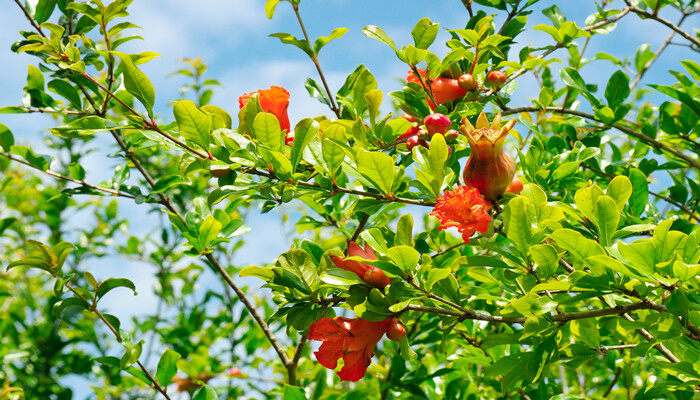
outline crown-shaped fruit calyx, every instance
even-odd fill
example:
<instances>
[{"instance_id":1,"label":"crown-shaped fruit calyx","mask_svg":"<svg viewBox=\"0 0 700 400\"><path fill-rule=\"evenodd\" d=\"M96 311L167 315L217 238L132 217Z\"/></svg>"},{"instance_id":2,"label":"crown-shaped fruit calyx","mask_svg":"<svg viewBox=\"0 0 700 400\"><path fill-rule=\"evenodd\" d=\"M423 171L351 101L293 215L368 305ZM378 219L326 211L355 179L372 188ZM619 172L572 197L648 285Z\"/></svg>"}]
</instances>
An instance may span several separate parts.
<instances>
[{"instance_id":1,"label":"crown-shaped fruit calyx","mask_svg":"<svg viewBox=\"0 0 700 400\"><path fill-rule=\"evenodd\" d=\"M476 188L487 199L494 202L504 193L514 178L515 167L513 161L503 151L503 146L505 139L515 124L515 120L510 120L501 128L501 117L500 113L494 117L493 122L489 124L486 114L482 111L477 120L475 128L464 116L461 122L460 131L467 137L471 150L471 154L465 165L463 176L465 185Z\"/></svg>"}]
</instances>

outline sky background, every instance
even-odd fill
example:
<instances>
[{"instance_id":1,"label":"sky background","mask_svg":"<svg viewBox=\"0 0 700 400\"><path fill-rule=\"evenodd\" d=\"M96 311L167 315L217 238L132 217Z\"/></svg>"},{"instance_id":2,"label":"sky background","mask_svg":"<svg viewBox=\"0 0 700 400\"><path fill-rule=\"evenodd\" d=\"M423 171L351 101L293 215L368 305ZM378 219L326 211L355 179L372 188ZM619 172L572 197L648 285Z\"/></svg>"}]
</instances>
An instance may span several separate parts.
<instances>
[{"instance_id":1,"label":"sky background","mask_svg":"<svg viewBox=\"0 0 700 400\"><path fill-rule=\"evenodd\" d=\"M162 55L142 67L156 87L156 111L164 121L172 121L172 110L168 102L178 97L178 89L185 81L178 77L167 77L169 73L181 67L178 63L181 58L200 56L209 66L207 77L219 80L223 86L216 91L212 103L236 115L238 107L237 99L241 94L274 85L286 87L291 94L289 113L293 125L301 118L329 113L325 106L308 96L303 84L308 77L318 78L312 63L301 51L267 36L278 31L302 36L294 15L288 3L280 3L273 21L264 17L264 0L135 0L130 7L130 21L144 28L137 33L146 40L130 42L119 49L125 52L153 51ZM401 88L399 79L405 78L407 69L385 45L361 34L365 25L379 25L400 45L411 43L410 32L417 20L427 16L443 28L431 50L440 55L446 54L447 29L463 28L467 20L466 11L459 0L416 1L411 0L302 0L301 13L311 38L328 35L337 26L351 29L342 39L331 42L322 50L320 61L332 90L338 90L347 75L363 62L379 81L379 89L387 93ZM18 31L31 29L13 1L5 0L0 3L0 106L20 105L28 64L37 64L33 57L11 53L10 47L19 37ZM124 320L132 316L153 314L155 310L155 297L151 289L154 282L153 270L141 264L112 257L99 260L93 271L98 278L121 276L134 280L138 287L139 296L119 296L119 308L114 299L104 305ZM236 255L236 263L270 263L290 246L293 226L281 227L279 214L270 213L263 215L252 215L247 221L251 229L246 246ZM642 21L634 15L624 18L612 36L595 36L586 53L589 58L601 51L618 56L631 55L640 44L649 43L654 52L668 34L664 27L653 21ZM41 140L53 124L49 117L37 114L23 115L0 114L0 122L10 127L19 143L29 143L41 152L45 148ZM541 23L550 23L540 10L555 4L572 20L582 27L587 16L596 11L594 0L569 0L555 2L542 0L528 20L528 28ZM673 83L667 69L681 69L677 61L690 57L687 47L671 45L648 74L655 75L654 82ZM130 219L130 230L137 235L150 231L156 218L126 201L119 210ZM596 61L585 66L580 72L588 83L604 83L617 68L607 61ZM87 182L99 182L111 176L110 165L105 165L101 153L86 157ZM528 97L537 97L539 90L529 73L519 81L511 106L528 105ZM519 45L552 43L551 37L543 32L530 30L519 38ZM698 18L688 18L683 26L687 32L698 26ZM86 381L68 380L82 394L86 393ZM678 20L678 15L664 8L663 16L672 21ZM563 60L568 54L560 49L553 55ZM612 3L621 8L622 0ZM503 19L503 15L496 17L497 24ZM208 281L214 285L213 275Z\"/></svg>"}]
</instances>

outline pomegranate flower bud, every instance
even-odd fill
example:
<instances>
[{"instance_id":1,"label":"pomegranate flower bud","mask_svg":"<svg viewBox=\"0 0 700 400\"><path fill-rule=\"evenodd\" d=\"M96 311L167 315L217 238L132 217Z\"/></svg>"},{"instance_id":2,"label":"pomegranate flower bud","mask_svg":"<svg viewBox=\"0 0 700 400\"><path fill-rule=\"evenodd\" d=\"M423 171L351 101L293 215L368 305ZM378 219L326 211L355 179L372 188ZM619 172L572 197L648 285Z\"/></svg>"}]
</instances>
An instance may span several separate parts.
<instances>
[{"instance_id":1,"label":"pomegranate flower bud","mask_svg":"<svg viewBox=\"0 0 700 400\"><path fill-rule=\"evenodd\" d=\"M389 285L392 281L380 269L359 261L353 260L348 260L332 255L331 259L335 265L339 268L355 273L360 279L369 284L379 288L383 288ZM360 257L366 260L378 260L372 248L367 244L362 248L354 242L350 242L348 246L348 255L351 257Z\"/></svg>"},{"instance_id":2,"label":"pomegranate flower bud","mask_svg":"<svg viewBox=\"0 0 700 400\"><path fill-rule=\"evenodd\" d=\"M471 154L465 165L463 172L463 178L465 185L476 188L487 200L494 202L504 193L513 180L515 169L515 165L508 155L503 152L503 144L506 137L515 124L515 120L508 121L505 126L501 127L501 114L497 114L490 126L485 113L482 111L477 120L475 128L464 116L460 130L467 137L471 150Z\"/></svg>"},{"instance_id":3,"label":"pomegranate flower bud","mask_svg":"<svg viewBox=\"0 0 700 400\"><path fill-rule=\"evenodd\" d=\"M506 192L507 193L519 194L523 189L524 188L523 183L519 178L515 178L511 183L507 189Z\"/></svg>"},{"instance_id":4,"label":"pomegranate flower bud","mask_svg":"<svg viewBox=\"0 0 700 400\"><path fill-rule=\"evenodd\" d=\"M492 87L497 90L501 88L505 83L507 78L505 73L501 71L497 70L496 70L489 73L487 78L490 85Z\"/></svg>"},{"instance_id":5,"label":"pomegranate flower bud","mask_svg":"<svg viewBox=\"0 0 700 400\"><path fill-rule=\"evenodd\" d=\"M386 334L387 338L393 341L399 341L405 337L406 333L406 329L405 327L398 318L391 318L389 327Z\"/></svg>"},{"instance_id":6,"label":"pomegranate flower bud","mask_svg":"<svg viewBox=\"0 0 700 400\"><path fill-rule=\"evenodd\" d=\"M458 78L458 83L459 87L467 91L474 91L478 89L478 84L476 80L471 74L467 73L462 75Z\"/></svg>"},{"instance_id":7,"label":"pomegranate flower bud","mask_svg":"<svg viewBox=\"0 0 700 400\"><path fill-rule=\"evenodd\" d=\"M438 133L444 134L451 126L451 121L448 117L444 115L439 113L434 113L436 114L431 114L425 117L424 122L425 128L431 137L435 134Z\"/></svg>"}]
</instances>

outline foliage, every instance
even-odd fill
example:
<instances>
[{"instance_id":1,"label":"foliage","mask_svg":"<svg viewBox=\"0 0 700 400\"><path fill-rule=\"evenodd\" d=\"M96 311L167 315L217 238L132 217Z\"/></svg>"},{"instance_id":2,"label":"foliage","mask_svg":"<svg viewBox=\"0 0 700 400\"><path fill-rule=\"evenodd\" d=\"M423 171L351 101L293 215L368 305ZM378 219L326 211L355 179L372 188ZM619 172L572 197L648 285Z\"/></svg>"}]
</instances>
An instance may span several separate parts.
<instances>
[{"instance_id":1,"label":"foliage","mask_svg":"<svg viewBox=\"0 0 700 400\"><path fill-rule=\"evenodd\" d=\"M132 0L99 1L42 0L18 4L31 25L11 49L37 57L36 65L29 65L22 105L0 107L0 113L49 114L57 121L47 140L49 156L0 123L0 253L4 268L0 286L0 399L72 399L73 394L63 378L79 374L92 384L91 398L227 398L339 399L374 398L690 399L700 386L699 216L700 212L700 65L692 59L700 49L700 40L664 15L681 14L681 22L700 10L693 0L599 1L597 12L578 25L554 6L543 9L537 0L461 0L469 17L465 27L449 27L445 51L435 42L442 27L427 18L419 20L406 38L390 38L380 26L365 26L363 33L387 46L386 55L406 64L409 76L401 90L386 94L365 65L356 67L337 91L331 91L318 59L325 46L341 45L347 28L334 28L329 35L310 39L301 19L300 0L266 0L267 17L291 10L299 19L301 36L279 32L270 36L300 49L316 67L319 80L307 78L308 93L329 108L329 115L311 116L292 123L293 138L283 125L287 103L270 110L260 91L246 95L236 116L210 103L219 81L205 77L207 66L195 57L173 74L189 79L168 114L156 113L163 100L142 67L158 54L121 52L123 44L138 39L127 10ZM477 202L485 228L444 231L431 211L464 181L459 178L474 141L456 130L492 129L480 123L484 111L490 121L516 119L518 124L505 148L524 187ZM338 316L376 321L400 321L399 334L379 343L366 376L356 384L343 384L312 355L319 343L306 340L312 324ZM245 215L279 210L299 232L292 246L271 265L242 266L232 261L246 238ZM157 314L127 321L107 312L104 298L124 298L149 288L125 278L102 276L101 263L120 258L139 261L156 277ZM635 54L583 56L590 40L615 40L617 20L650 19L674 33L656 52L643 43ZM688 58L666 76L647 73L672 39L687 45ZM96 152L114 167L112 176L100 183L86 182L86 155ZM530 104L511 105L519 77L534 73L541 88ZM133 209L158 214L158 225L142 236L132 233L127 216ZM435 133L419 122L432 113L446 115L453 125ZM586 82L579 71L591 62L608 71L600 82ZM545 32L552 40L523 46L522 35L530 30ZM539 9L552 23L528 26L528 16ZM457 77L472 74L478 89L460 89ZM458 203L436 208L460 222ZM505 86L486 76L492 71L506 72ZM364 250L347 254L352 242L364 242ZM216 276L219 286L210 288L203 283L206 276ZM363 341L371 357L374 336ZM264 281L264 292L246 286ZM477 177L496 180L496 170ZM295 207L295 213L280 210L285 203Z\"/></svg>"}]
</instances>

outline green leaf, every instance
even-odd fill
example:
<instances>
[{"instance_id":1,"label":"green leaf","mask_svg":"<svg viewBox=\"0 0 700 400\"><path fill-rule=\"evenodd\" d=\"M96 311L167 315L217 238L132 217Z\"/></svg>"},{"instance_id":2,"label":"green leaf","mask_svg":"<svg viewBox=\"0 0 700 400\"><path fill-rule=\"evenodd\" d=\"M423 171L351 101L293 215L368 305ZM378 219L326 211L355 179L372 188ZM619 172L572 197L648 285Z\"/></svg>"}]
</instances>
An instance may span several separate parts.
<instances>
[{"instance_id":1,"label":"green leaf","mask_svg":"<svg viewBox=\"0 0 700 400\"><path fill-rule=\"evenodd\" d=\"M387 255L403 272L412 272L416 270L420 259L419 253L412 247L403 245L397 246L388 249Z\"/></svg>"},{"instance_id":2,"label":"green leaf","mask_svg":"<svg viewBox=\"0 0 700 400\"><path fill-rule=\"evenodd\" d=\"M313 48L314 51L317 55L323 47L332 40L340 38L344 36L349 30L348 28L341 27L343 28L337 28L333 30L329 36L325 36L317 38L314 43Z\"/></svg>"},{"instance_id":3,"label":"green leaf","mask_svg":"<svg viewBox=\"0 0 700 400\"><path fill-rule=\"evenodd\" d=\"M564 83L568 86L583 92L588 92L585 83L583 79L580 75L575 69L570 67L566 67L561 70L561 78Z\"/></svg>"},{"instance_id":4,"label":"green leaf","mask_svg":"<svg viewBox=\"0 0 700 400\"><path fill-rule=\"evenodd\" d=\"M195 103L189 100L182 100L174 103L173 112L178 125L179 132L181 136L190 141L196 143L202 148L207 150L212 140L211 131L212 133L212 116L200 110Z\"/></svg>"},{"instance_id":5,"label":"green leaf","mask_svg":"<svg viewBox=\"0 0 700 400\"><path fill-rule=\"evenodd\" d=\"M58 0L39 0L36 6L34 16L34 20L39 24L41 24L49 19L54 10Z\"/></svg>"},{"instance_id":6,"label":"green leaf","mask_svg":"<svg viewBox=\"0 0 700 400\"><path fill-rule=\"evenodd\" d=\"M396 46L393 40L380 28L376 26L369 25L363 28L362 33L371 38L381 41L387 45L395 51L397 51Z\"/></svg>"},{"instance_id":7,"label":"green leaf","mask_svg":"<svg viewBox=\"0 0 700 400\"><path fill-rule=\"evenodd\" d=\"M96 291L96 297L101 298L105 295L110 291L118 287L124 287L132 290L133 294L135 295L137 294L136 289L134 283L127 279L123 278L110 278L101 282L98 287Z\"/></svg>"},{"instance_id":8,"label":"green leaf","mask_svg":"<svg viewBox=\"0 0 700 400\"><path fill-rule=\"evenodd\" d=\"M284 387L283 400L305 400L307 399L303 388L296 386L292 386L285 384Z\"/></svg>"},{"instance_id":9,"label":"green leaf","mask_svg":"<svg viewBox=\"0 0 700 400\"><path fill-rule=\"evenodd\" d=\"M28 69L27 84L25 88L27 90L32 90L43 91L44 89L45 81L42 72L36 67L32 65L28 65Z\"/></svg>"},{"instance_id":10,"label":"green leaf","mask_svg":"<svg viewBox=\"0 0 700 400\"><path fill-rule=\"evenodd\" d=\"M67 82L63 80L59 79L54 79L47 84L47 88L57 94L65 98L69 101L71 105L77 109L81 109L82 107L81 99L77 89Z\"/></svg>"},{"instance_id":11,"label":"green leaf","mask_svg":"<svg viewBox=\"0 0 700 400\"><path fill-rule=\"evenodd\" d=\"M688 72L695 80L700 82L700 66L697 62L690 60L684 60L680 62L683 66Z\"/></svg>"},{"instance_id":12,"label":"green leaf","mask_svg":"<svg viewBox=\"0 0 700 400\"><path fill-rule=\"evenodd\" d=\"M317 136L319 129L319 123L311 118L306 118L298 122L294 130L294 141L291 148L290 160L293 172L295 172L302 158L304 148Z\"/></svg>"},{"instance_id":13,"label":"green leaf","mask_svg":"<svg viewBox=\"0 0 700 400\"><path fill-rule=\"evenodd\" d=\"M31 148L23 146L14 145L10 148L12 153L19 156L23 158L32 166L42 171L47 171L49 168L51 160L48 156L37 155L33 152Z\"/></svg>"},{"instance_id":14,"label":"green leaf","mask_svg":"<svg viewBox=\"0 0 700 400\"><path fill-rule=\"evenodd\" d=\"M395 239L395 243L400 245L413 246L413 236L412 232L414 223L413 218L411 214L403 214L398 221Z\"/></svg>"},{"instance_id":15,"label":"green leaf","mask_svg":"<svg viewBox=\"0 0 700 400\"><path fill-rule=\"evenodd\" d=\"M282 0L267 0L265 3L265 12L268 19L272 19L274 15L276 8L276 7Z\"/></svg>"},{"instance_id":16,"label":"green leaf","mask_svg":"<svg viewBox=\"0 0 700 400\"><path fill-rule=\"evenodd\" d=\"M283 148L284 136L282 133L278 119L274 114L262 112L255 117L253 124L253 129L254 137L264 146L273 151L281 152Z\"/></svg>"},{"instance_id":17,"label":"green leaf","mask_svg":"<svg viewBox=\"0 0 700 400\"><path fill-rule=\"evenodd\" d=\"M594 255L604 255L605 252L601 246L596 242L590 239L585 238L580 232L571 229L563 228L555 231L550 234L550 237L556 242L558 246L572 254L576 260L580 261Z\"/></svg>"},{"instance_id":18,"label":"green leaf","mask_svg":"<svg viewBox=\"0 0 700 400\"><path fill-rule=\"evenodd\" d=\"M609 106L614 109L625 101L630 93L629 78L623 71L616 71L611 77L608 82L605 91L605 97Z\"/></svg>"},{"instance_id":19,"label":"green leaf","mask_svg":"<svg viewBox=\"0 0 700 400\"><path fill-rule=\"evenodd\" d=\"M391 194L396 172L393 158L385 153L379 152L374 152L360 151L357 155L358 171L382 192L386 194Z\"/></svg>"},{"instance_id":20,"label":"green leaf","mask_svg":"<svg viewBox=\"0 0 700 400\"><path fill-rule=\"evenodd\" d=\"M562 25L562 23L566 21L566 18L556 5L552 5L551 7L546 8L542 10L542 14L548 17L555 27L558 28Z\"/></svg>"},{"instance_id":21,"label":"green leaf","mask_svg":"<svg viewBox=\"0 0 700 400\"><path fill-rule=\"evenodd\" d=\"M53 128L51 128L51 133L57 136L64 137L70 137L89 136L98 133L118 129L128 128L128 125L119 125L108 119L97 116L87 116L75 120L66 125Z\"/></svg>"},{"instance_id":22,"label":"green leaf","mask_svg":"<svg viewBox=\"0 0 700 400\"><path fill-rule=\"evenodd\" d=\"M599 330L593 319L582 319L571 321L571 331L575 339L583 342L589 347L596 349L600 348L600 339Z\"/></svg>"},{"instance_id":23,"label":"green leaf","mask_svg":"<svg viewBox=\"0 0 700 400\"><path fill-rule=\"evenodd\" d=\"M215 390L209 386L205 384L199 390L194 396L191 400L217 400L217 395Z\"/></svg>"},{"instance_id":24,"label":"green leaf","mask_svg":"<svg viewBox=\"0 0 700 400\"><path fill-rule=\"evenodd\" d=\"M279 39L282 43L286 44L290 44L300 49L306 53L310 57L314 57L315 55L314 51L306 40L301 40L288 33L275 33L268 35L271 37L275 37Z\"/></svg>"},{"instance_id":25,"label":"green leaf","mask_svg":"<svg viewBox=\"0 0 700 400\"><path fill-rule=\"evenodd\" d=\"M177 361L181 358L180 354L170 349L166 348L165 352L162 355L158 363L155 379L159 382L161 386L166 387L171 383L173 378L176 374L178 370L177 365Z\"/></svg>"},{"instance_id":26,"label":"green leaf","mask_svg":"<svg viewBox=\"0 0 700 400\"><path fill-rule=\"evenodd\" d=\"M139 69L135 65L129 55L116 51L111 53L113 53L121 58L124 78L124 85L127 91L139 100L147 110L148 114L152 119L153 116L153 108L155 100L155 90L153 85L147 76Z\"/></svg>"},{"instance_id":27,"label":"green leaf","mask_svg":"<svg viewBox=\"0 0 700 400\"><path fill-rule=\"evenodd\" d=\"M199 250L203 251L208 248L211 244L217 237L222 228L222 225L213 215L209 215L202 222L199 227L198 241L199 243Z\"/></svg>"},{"instance_id":28,"label":"green leaf","mask_svg":"<svg viewBox=\"0 0 700 400\"><path fill-rule=\"evenodd\" d=\"M632 184L629 178L625 176L619 175L612 179L609 184L606 190L606 194L615 200L618 209L621 211L623 210L625 205L629 199L632 194L633 188Z\"/></svg>"},{"instance_id":29,"label":"green leaf","mask_svg":"<svg viewBox=\"0 0 700 400\"><path fill-rule=\"evenodd\" d=\"M599 235L599 241L604 247L612 245L612 238L617 229L620 217L620 212L616 205L615 201L610 196L604 195L599 197L594 206L592 212L592 222L597 226Z\"/></svg>"},{"instance_id":30,"label":"green leaf","mask_svg":"<svg viewBox=\"0 0 700 400\"><path fill-rule=\"evenodd\" d=\"M539 244L531 247L530 246L529 253L534 263L538 266L537 270L541 278L545 279L553 275L558 266L559 260L560 258L555 248L548 244Z\"/></svg>"},{"instance_id":31,"label":"green leaf","mask_svg":"<svg viewBox=\"0 0 700 400\"><path fill-rule=\"evenodd\" d=\"M508 238L512 240L523 256L527 256L530 243L532 238L531 225L527 211L526 197L519 196L511 200L507 205L504 214L504 229Z\"/></svg>"},{"instance_id":32,"label":"green leaf","mask_svg":"<svg viewBox=\"0 0 700 400\"><path fill-rule=\"evenodd\" d=\"M0 147L3 151L10 152L11 148L14 144L14 137L10 129L4 124L0 123Z\"/></svg>"},{"instance_id":33,"label":"green leaf","mask_svg":"<svg viewBox=\"0 0 700 400\"><path fill-rule=\"evenodd\" d=\"M419 20L411 32L416 47L420 49L427 49L434 41L439 31L439 24L432 22L427 16Z\"/></svg>"}]
</instances>

